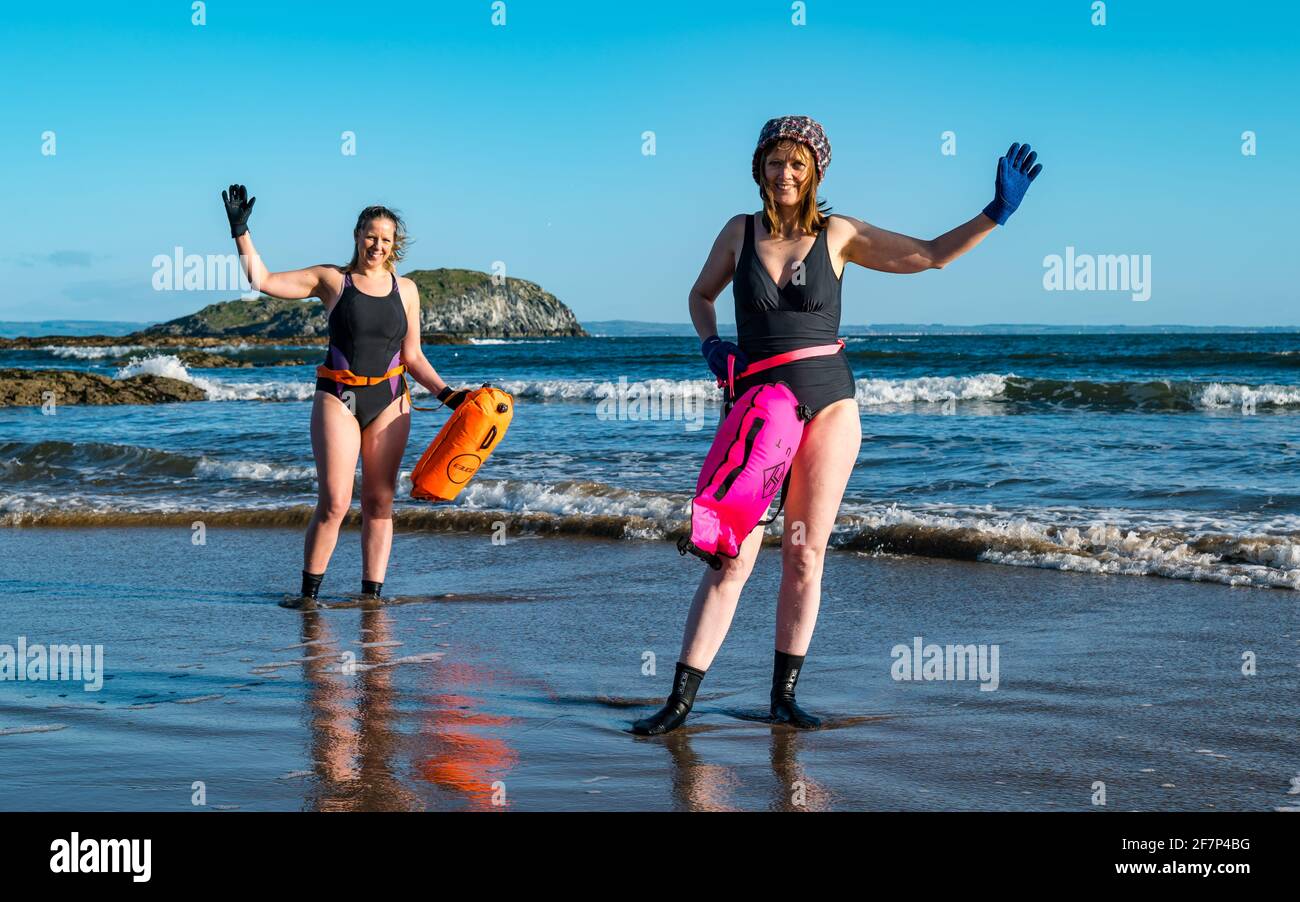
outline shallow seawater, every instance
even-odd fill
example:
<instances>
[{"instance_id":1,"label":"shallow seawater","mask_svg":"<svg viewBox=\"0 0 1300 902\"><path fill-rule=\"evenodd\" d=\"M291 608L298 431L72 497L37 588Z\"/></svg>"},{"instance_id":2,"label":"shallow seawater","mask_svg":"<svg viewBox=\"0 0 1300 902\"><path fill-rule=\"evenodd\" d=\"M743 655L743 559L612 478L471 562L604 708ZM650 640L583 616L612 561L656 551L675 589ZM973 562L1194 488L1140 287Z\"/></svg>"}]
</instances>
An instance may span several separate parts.
<instances>
[{"instance_id":1,"label":"shallow seawater","mask_svg":"<svg viewBox=\"0 0 1300 902\"><path fill-rule=\"evenodd\" d=\"M1032 567L1296 590L1300 584L1300 334L989 336L848 336L846 351L856 376L864 439L832 542L833 547ZM0 366L71 367L109 375L153 373L184 379L204 388L210 401L142 407L63 407L50 417L31 409L0 409L0 525L122 526L190 522L301 528L315 499L315 474L307 434L317 348L228 347L220 353L261 362L270 354L305 359L303 366L187 370L172 354L122 345L113 349L53 347L0 353ZM497 383L515 395L518 409L505 441L454 505L433 508L406 500L409 472L446 415L417 412L403 468L397 519L407 527L471 530L503 518L536 532L643 540L670 537L686 520L688 498L718 419L718 397L691 338L598 338L525 340L427 348L434 366L455 384Z\"/></svg>"}]
</instances>

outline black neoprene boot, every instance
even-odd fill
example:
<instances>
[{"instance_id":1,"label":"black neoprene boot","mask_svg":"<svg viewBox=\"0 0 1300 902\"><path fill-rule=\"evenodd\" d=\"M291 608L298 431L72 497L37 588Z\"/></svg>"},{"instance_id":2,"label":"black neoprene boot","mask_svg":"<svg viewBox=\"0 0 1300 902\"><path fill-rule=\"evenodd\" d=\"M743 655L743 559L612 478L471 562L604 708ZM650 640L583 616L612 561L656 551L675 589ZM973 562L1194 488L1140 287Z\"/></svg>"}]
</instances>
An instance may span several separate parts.
<instances>
[{"instance_id":1,"label":"black neoprene boot","mask_svg":"<svg viewBox=\"0 0 1300 902\"><path fill-rule=\"evenodd\" d=\"M805 657L792 655L777 650L774 657L773 681L771 692L771 716L775 722L788 724L801 729L815 729L820 726L820 719L803 710L797 703L795 697L795 689L799 674L802 669Z\"/></svg>"},{"instance_id":2,"label":"black neoprene boot","mask_svg":"<svg viewBox=\"0 0 1300 902\"><path fill-rule=\"evenodd\" d=\"M641 735L657 735L669 732L682 724L691 710L700 684L706 672L678 662L676 666L673 688L662 709L649 717L634 721L631 732Z\"/></svg>"},{"instance_id":3,"label":"black neoprene boot","mask_svg":"<svg viewBox=\"0 0 1300 902\"><path fill-rule=\"evenodd\" d=\"M376 600L381 597L383 582L367 580L362 579L361 595L363 599L372 599Z\"/></svg>"},{"instance_id":4,"label":"black neoprene boot","mask_svg":"<svg viewBox=\"0 0 1300 902\"><path fill-rule=\"evenodd\" d=\"M303 570L300 597L288 599L280 603L282 607L294 608L313 607L317 600L320 586L323 580L325 573L313 574Z\"/></svg>"}]
</instances>

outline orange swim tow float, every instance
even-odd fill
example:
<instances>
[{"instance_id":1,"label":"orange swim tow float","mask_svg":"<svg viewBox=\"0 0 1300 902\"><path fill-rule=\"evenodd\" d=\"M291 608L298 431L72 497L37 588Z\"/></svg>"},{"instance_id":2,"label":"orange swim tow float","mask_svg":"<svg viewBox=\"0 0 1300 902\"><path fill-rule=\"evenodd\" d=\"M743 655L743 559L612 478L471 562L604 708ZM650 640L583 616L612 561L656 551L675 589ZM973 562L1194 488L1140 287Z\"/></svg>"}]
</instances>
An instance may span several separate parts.
<instances>
[{"instance_id":1,"label":"orange swim tow float","mask_svg":"<svg viewBox=\"0 0 1300 902\"><path fill-rule=\"evenodd\" d=\"M411 474L411 494L414 499L436 501L452 501L457 496L504 437L513 417L514 401L512 395L485 383L481 388L470 391L465 399L453 412L422 456Z\"/></svg>"}]
</instances>

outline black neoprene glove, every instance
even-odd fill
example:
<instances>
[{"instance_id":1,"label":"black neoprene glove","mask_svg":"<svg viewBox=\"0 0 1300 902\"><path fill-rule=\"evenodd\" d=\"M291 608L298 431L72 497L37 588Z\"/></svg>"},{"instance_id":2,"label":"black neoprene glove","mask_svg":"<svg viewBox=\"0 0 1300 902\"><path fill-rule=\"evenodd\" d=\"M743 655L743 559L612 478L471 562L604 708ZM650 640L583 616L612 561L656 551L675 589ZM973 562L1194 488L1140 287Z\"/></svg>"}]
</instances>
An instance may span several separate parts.
<instances>
[{"instance_id":1,"label":"black neoprene glove","mask_svg":"<svg viewBox=\"0 0 1300 902\"><path fill-rule=\"evenodd\" d=\"M468 390L464 389L454 390L448 385L437 394L437 399L450 408L454 410L460 406L466 399L468 395Z\"/></svg>"},{"instance_id":2,"label":"black neoprene glove","mask_svg":"<svg viewBox=\"0 0 1300 902\"><path fill-rule=\"evenodd\" d=\"M227 190L223 190L222 195L231 229L232 238L236 238L248 231L247 222L252 210L256 198L248 198L245 186L236 184L232 184Z\"/></svg>"}]
</instances>

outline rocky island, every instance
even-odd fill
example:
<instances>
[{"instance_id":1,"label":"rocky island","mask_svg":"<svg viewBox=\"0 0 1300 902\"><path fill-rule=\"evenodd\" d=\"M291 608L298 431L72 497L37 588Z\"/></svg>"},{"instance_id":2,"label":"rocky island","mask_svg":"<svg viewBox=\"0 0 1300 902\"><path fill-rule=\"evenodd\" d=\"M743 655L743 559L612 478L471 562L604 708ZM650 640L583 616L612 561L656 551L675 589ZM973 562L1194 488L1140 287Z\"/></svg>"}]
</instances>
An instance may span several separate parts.
<instances>
[{"instance_id":1,"label":"rocky island","mask_svg":"<svg viewBox=\"0 0 1300 902\"><path fill-rule=\"evenodd\" d=\"M418 287L421 300L421 335L432 343L458 343L473 338L514 338L580 336L587 335L568 306L533 282L512 278L497 279L485 273L459 269L416 270L406 274ZM289 301L262 296L252 300L236 300L210 305L191 315L149 327L139 333L115 340L127 344L137 335L149 338L247 338L289 340L327 337L329 324L323 306L317 301Z\"/></svg>"},{"instance_id":2,"label":"rocky island","mask_svg":"<svg viewBox=\"0 0 1300 902\"><path fill-rule=\"evenodd\" d=\"M267 365L242 362L200 349L236 344L325 346L328 340L328 320L321 302L278 299L263 295L252 299L239 299L207 305L195 313L124 335L0 337L0 349L38 349L52 346L179 349L178 358L188 367ZM469 270L440 268L406 273L419 288L421 341L426 344L468 344L472 338L539 338L588 336L570 309L560 300L533 282ZM205 399L204 391L186 382L148 374L121 380L72 370L27 370L3 369L4 387L0 391L0 406L40 406L51 390L60 404L134 404ZM294 365L302 362L292 357L268 365Z\"/></svg>"}]
</instances>

